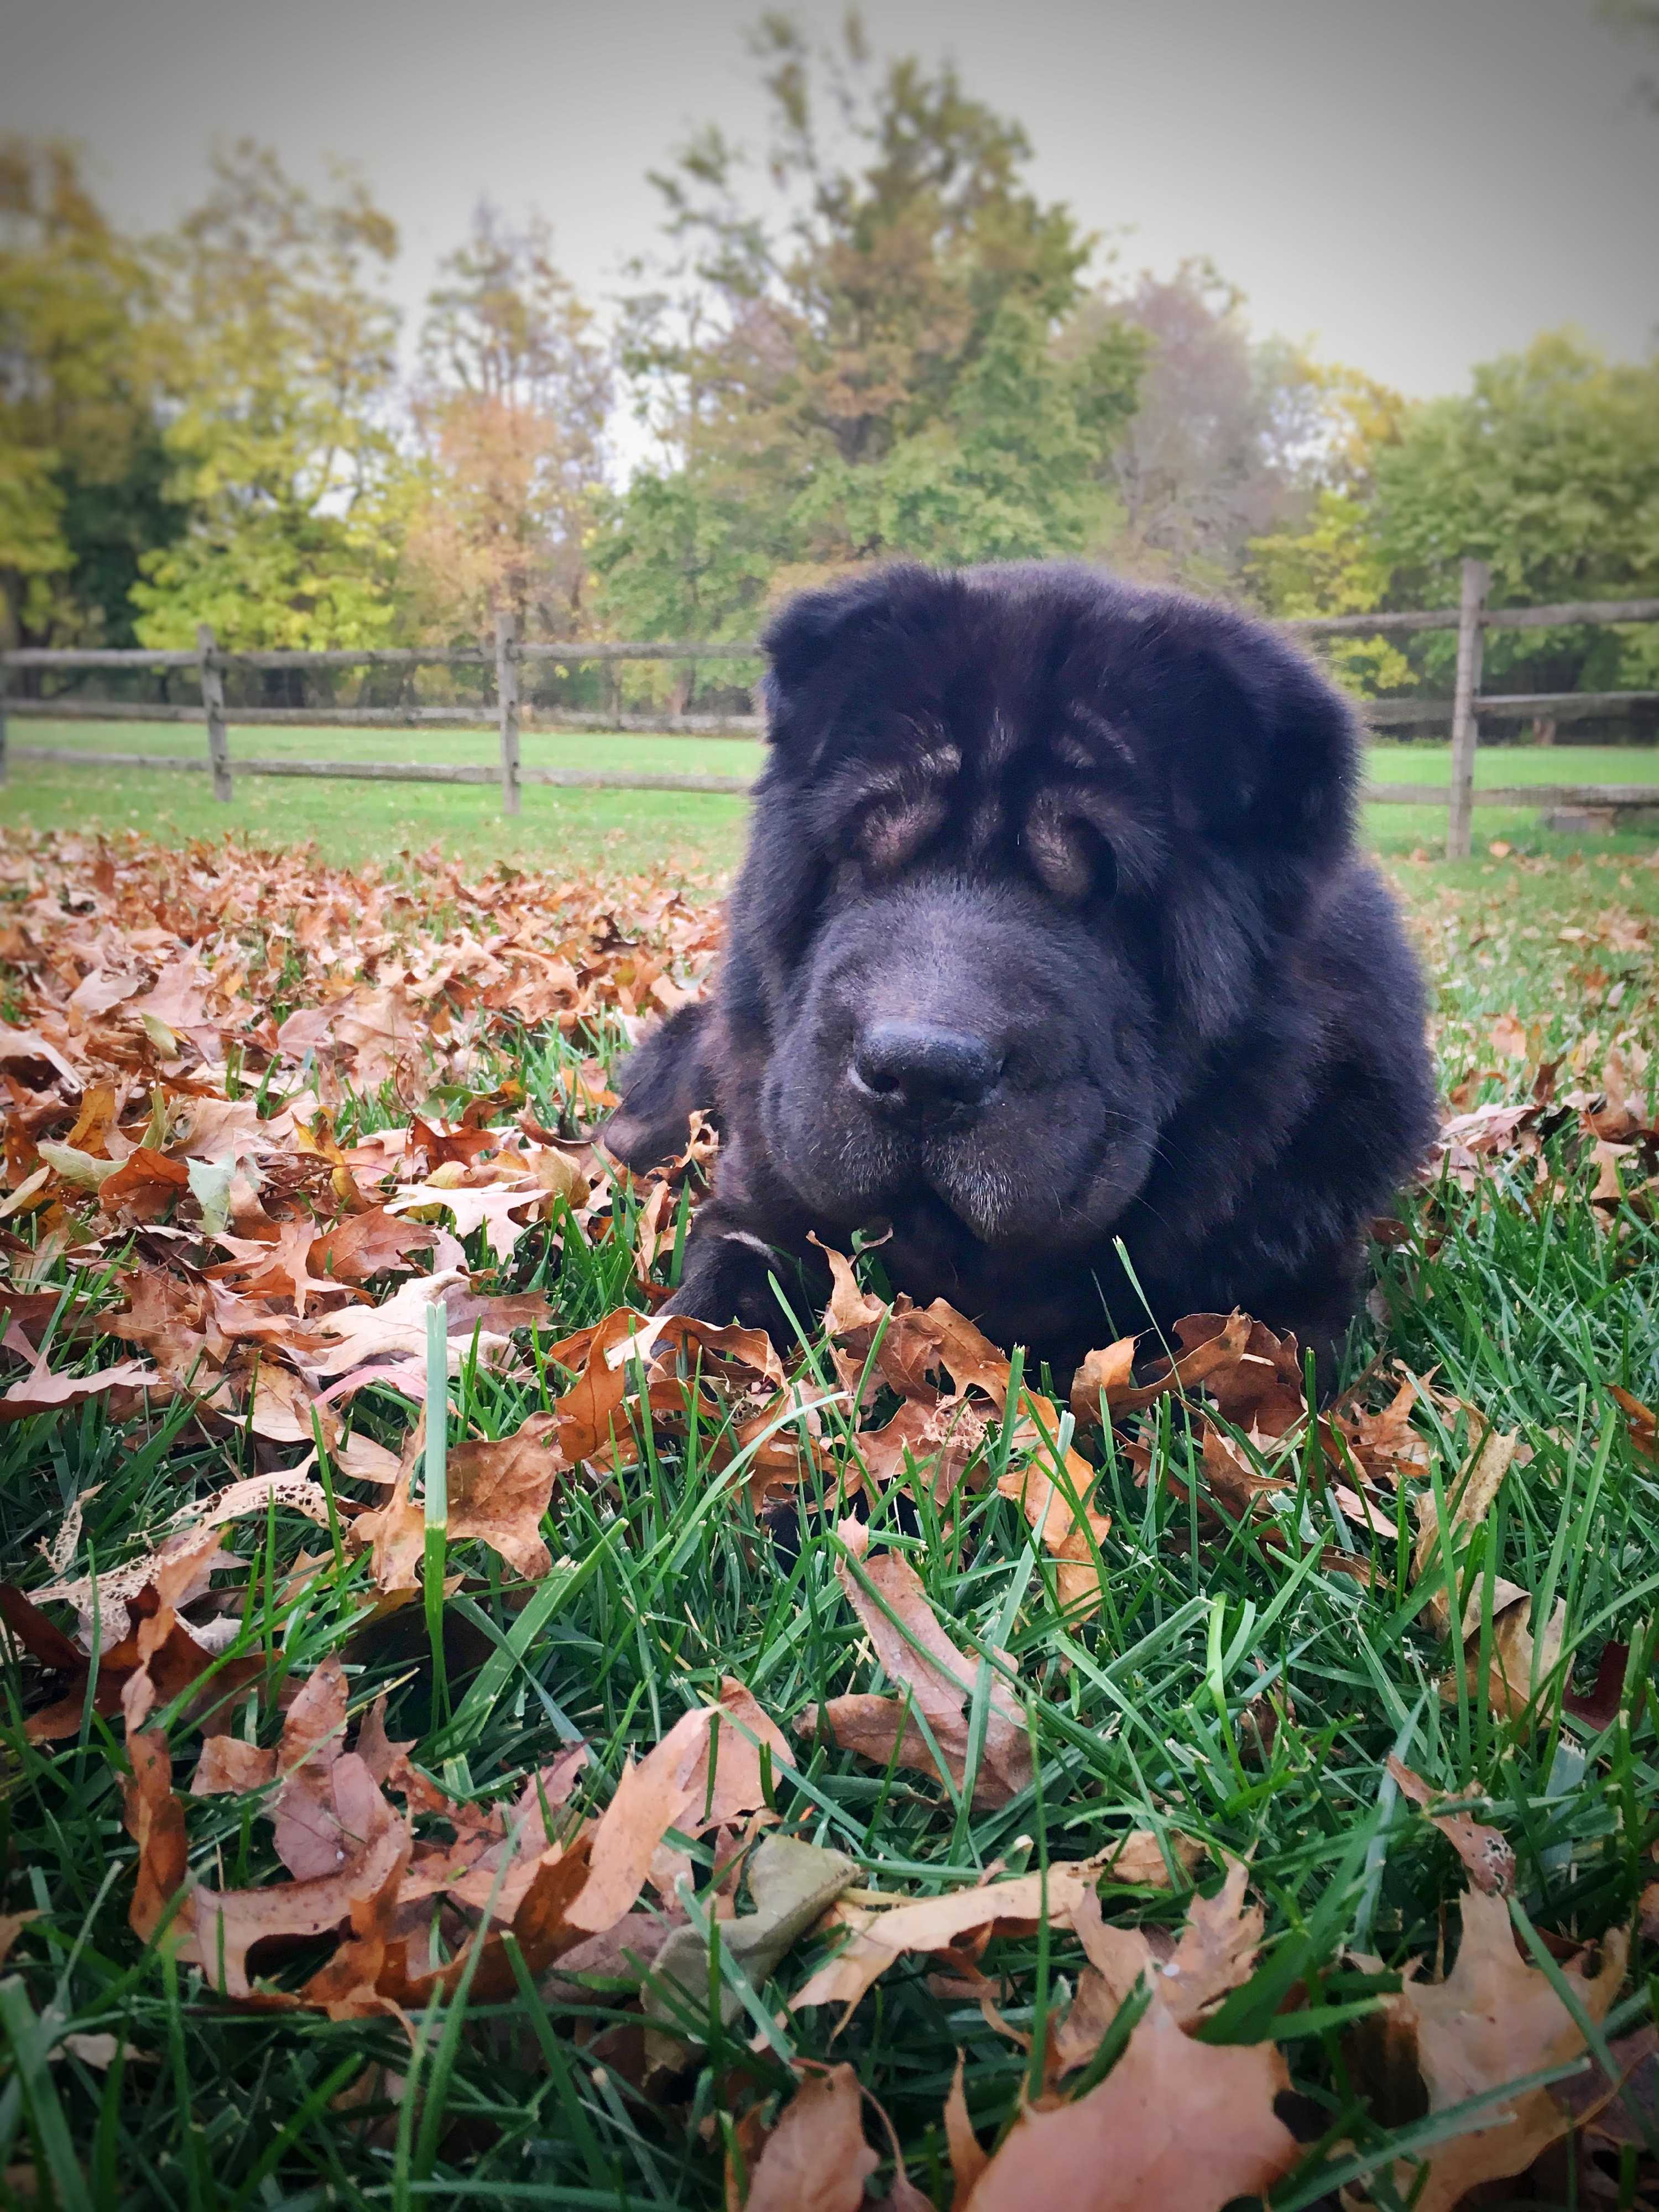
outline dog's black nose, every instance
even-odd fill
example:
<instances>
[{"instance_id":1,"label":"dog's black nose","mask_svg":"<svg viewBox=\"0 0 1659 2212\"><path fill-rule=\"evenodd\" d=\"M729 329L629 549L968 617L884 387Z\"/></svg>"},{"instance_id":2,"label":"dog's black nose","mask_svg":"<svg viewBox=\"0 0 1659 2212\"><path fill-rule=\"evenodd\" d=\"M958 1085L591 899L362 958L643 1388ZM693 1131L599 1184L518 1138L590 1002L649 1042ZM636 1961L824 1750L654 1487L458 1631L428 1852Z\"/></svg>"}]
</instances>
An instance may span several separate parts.
<instances>
[{"instance_id":1,"label":"dog's black nose","mask_svg":"<svg viewBox=\"0 0 1659 2212\"><path fill-rule=\"evenodd\" d=\"M922 1021L890 1020L872 1024L860 1037L850 1069L853 1085L869 1104L897 1118L921 1121L981 1106L1001 1074L1001 1062L987 1041L977 1036Z\"/></svg>"}]
</instances>

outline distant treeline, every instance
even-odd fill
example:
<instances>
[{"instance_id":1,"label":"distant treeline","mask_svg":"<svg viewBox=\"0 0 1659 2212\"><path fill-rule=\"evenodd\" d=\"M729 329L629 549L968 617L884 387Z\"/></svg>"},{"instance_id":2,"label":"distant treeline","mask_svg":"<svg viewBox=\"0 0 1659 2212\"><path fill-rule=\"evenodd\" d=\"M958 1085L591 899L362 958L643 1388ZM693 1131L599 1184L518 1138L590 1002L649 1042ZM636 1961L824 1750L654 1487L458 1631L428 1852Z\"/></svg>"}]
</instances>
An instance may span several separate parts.
<instances>
[{"instance_id":1,"label":"distant treeline","mask_svg":"<svg viewBox=\"0 0 1659 2212\"><path fill-rule=\"evenodd\" d=\"M1569 331L1477 368L1468 393L1411 404L1363 373L1249 331L1240 295L1202 259L1163 279L1105 266L1069 209L1031 192L1026 137L944 70L870 53L857 23L831 48L770 17L750 41L769 99L769 142L752 157L711 125L653 173L664 223L609 325L562 276L548 222L482 205L442 268L406 357L386 284L398 237L362 179L343 169L317 194L252 143L219 155L204 203L163 236L124 236L94 199L73 148L15 138L0 146L0 643L191 645L204 621L231 647L336 647L483 639L504 609L526 635L744 638L785 590L900 555L945 562L1069 554L1293 616L1453 604L1462 556L1491 562L1496 605L1659 592L1659 362L1611 363ZM1487 643L1487 683L1523 691L1659 688L1659 630L1498 632ZM1345 640L1334 665L1363 692L1444 691L1449 637L1435 633L1403 649L1382 637ZM545 675L578 702L586 684L688 703L692 671ZM623 478L609 434L626 409L647 455ZM459 695L465 674L414 678L431 696Z\"/></svg>"}]
</instances>

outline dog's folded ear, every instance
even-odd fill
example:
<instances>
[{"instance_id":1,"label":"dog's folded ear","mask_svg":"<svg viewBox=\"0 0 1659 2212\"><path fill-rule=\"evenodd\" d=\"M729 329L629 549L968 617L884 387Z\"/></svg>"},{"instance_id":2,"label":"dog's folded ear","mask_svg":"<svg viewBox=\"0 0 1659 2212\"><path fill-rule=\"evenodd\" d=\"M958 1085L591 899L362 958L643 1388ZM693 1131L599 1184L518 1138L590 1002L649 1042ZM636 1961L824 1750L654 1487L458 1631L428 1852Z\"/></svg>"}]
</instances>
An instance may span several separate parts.
<instances>
[{"instance_id":1,"label":"dog's folded ear","mask_svg":"<svg viewBox=\"0 0 1659 2212\"><path fill-rule=\"evenodd\" d=\"M1363 757L1355 715L1340 692L1292 645L1223 611L1187 602L1162 623L1135 658L1139 717L1155 732L1166 758L1179 819L1226 843L1304 855L1340 848L1350 837Z\"/></svg>"},{"instance_id":2,"label":"dog's folded ear","mask_svg":"<svg viewBox=\"0 0 1659 2212\"><path fill-rule=\"evenodd\" d=\"M712 1110L716 1102L713 1031L716 1011L711 1000L684 1006L650 1032L623 1063L616 1079L623 1102L599 1133L606 1149L627 1168L641 1172L684 1151L689 1137L690 1116L695 1109Z\"/></svg>"},{"instance_id":3,"label":"dog's folded ear","mask_svg":"<svg viewBox=\"0 0 1659 2212\"><path fill-rule=\"evenodd\" d=\"M796 593L773 619L761 638L775 685L786 692L809 680L834 652L855 635L880 623L890 611L896 585L901 586L908 571L897 566L874 574Z\"/></svg>"},{"instance_id":4,"label":"dog's folded ear","mask_svg":"<svg viewBox=\"0 0 1659 2212\"><path fill-rule=\"evenodd\" d=\"M771 665L764 686L774 740L788 735L793 708L837 659L844 660L847 679L890 694L902 680L910 655L926 635L944 631L961 599L962 586L955 576L915 563L899 562L842 583L802 592L790 600L766 629L761 642Z\"/></svg>"}]
</instances>

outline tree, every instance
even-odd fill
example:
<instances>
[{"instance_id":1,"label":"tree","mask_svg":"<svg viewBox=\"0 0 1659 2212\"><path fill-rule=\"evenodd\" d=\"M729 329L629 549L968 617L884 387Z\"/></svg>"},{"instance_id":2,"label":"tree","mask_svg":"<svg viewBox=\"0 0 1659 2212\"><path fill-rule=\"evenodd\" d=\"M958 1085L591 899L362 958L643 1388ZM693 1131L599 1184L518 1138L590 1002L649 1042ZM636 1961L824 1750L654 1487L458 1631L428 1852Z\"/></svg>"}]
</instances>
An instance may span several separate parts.
<instances>
[{"instance_id":1,"label":"tree","mask_svg":"<svg viewBox=\"0 0 1659 2212\"><path fill-rule=\"evenodd\" d=\"M1110 282L1093 293L1073 313L1066 342L1073 348L1099 346L1117 328L1133 331L1142 349L1136 407L1111 443L1109 475L1121 507L1121 524L1107 550L1115 563L1133 574L1176 580L1207 592L1240 591L1249 541L1297 518L1306 507L1325 433L1319 374L1304 355L1279 340L1254 341L1244 319L1243 297L1206 261L1190 260L1167 280L1146 272L1127 290Z\"/></svg>"},{"instance_id":2,"label":"tree","mask_svg":"<svg viewBox=\"0 0 1659 2212\"><path fill-rule=\"evenodd\" d=\"M1381 607L1389 594L1392 572L1376 540L1371 514L1364 501L1349 490L1325 488L1316 493L1312 512L1300 529L1265 535L1251 541L1248 567L1249 582L1264 611L1280 618L1370 613ZM1410 660L1380 633L1373 636L1345 636L1327 642L1323 655L1332 673L1358 696L1370 696L1409 686L1413 677Z\"/></svg>"},{"instance_id":3,"label":"tree","mask_svg":"<svg viewBox=\"0 0 1659 2212\"><path fill-rule=\"evenodd\" d=\"M1092 350L1074 368L1056 357L1047 329L1031 307L1012 296L1001 304L938 421L899 439L882 459L855 467L837 456L816 474L792 509L810 559L788 581L854 561L902 551L949 564L1082 552L1100 532L1107 506L1101 467L1103 422L1109 421L1101 388L1102 348Z\"/></svg>"},{"instance_id":4,"label":"tree","mask_svg":"<svg viewBox=\"0 0 1659 2212\"><path fill-rule=\"evenodd\" d=\"M706 130L655 182L664 198L672 258L628 304L623 353L638 415L659 440L662 458L617 505L594 555L611 608L656 606L667 629L751 627L765 591L896 552L951 560L1082 546L1099 508L1103 455L1133 398L1134 344L1118 337L1063 360L1053 343L1092 246L1064 205L1041 204L1022 179L1030 149L1020 128L967 94L949 66L930 75L913 57L873 64L855 15L839 46L817 52L787 19L767 17L751 40L770 101L771 140L760 171L715 130Z\"/></svg>"},{"instance_id":5,"label":"tree","mask_svg":"<svg viewBox=\"0 0 1659 2212\"><path fill-rule=\"evenodd\" d=\"M1376 541L1372 504L1378 455L1399 441L1408 409L1399 393L1346 366L1311 366L1321 417L1318 436L1304 460L1313 505L1289 526L1251 539L1243 571L1249 588L1263 611L1278 617L1348 615L1376 611L1389 599L1393 571ZM1383 635L1345 636L1325 642L1322 654L1333 675L1362 697L1408 687L1414 678L1409 658Z\"/></svg>"},{"instance_id":6,"label":"tree","mask_svg":"<svg viewBox=\"0 0 1659 2212\"><path fill-rule=\"evenodd\" d=\"M319 200L285 174L275 154L246 141L216 158L211 193L155 251L181 346L174 412L165 433L175 495L191 503L190 526L173 544L146 555L133 592L142 641L160 647L193 643L198 623L210 622L223 642L246 647L311 648L374 643L394 620L392 520L399 463L391 414L396 377L397 313L377 284L398 250L395 228L349 172L336 173L333 197Z\"/></svg>"},{"instance_id":7,"label":"tree","mask_svg":"<svg viewBox=\"0 0 1659 2212\"><path fill-rule=\"evenodd\" d=\"M1528 349L1477 367L1469 395L1428 402L1408 413L1397 441L1377 453L1373 534L1397 604L1455 605L1462 557L1472 554L1491 563L1495 605L1647 596L1659 592L1659 361L1612 364L1579 337L1562 331L1539 337ZM1648 626L1620 629L1495 631L1486 640L1486 669L1528 690L1650 688L1659 682L1659 644ZM1446 653L1443 638L1425 647L1425 663L1437 669Z\"/></svg>"},{"instance_id":8,"label":"tree","mask_svg":"<svg viewBox=\"0 0 1659 2212\"><path fill-rule=\"evenodd\" d=\"M487 202L476 210L469 240L443 263L441 283L429 297L421 345L422 375L413 411L427 468L406 531L406 577L428 624L484 630L495 611L512 611L522 628L532 613L545 629L566 635L580 627L586 550L604 480L604 432L612 396L609 353L593 333L592 316L554 263L550 227L538 215L514 232Z\"/></svg>"},{"instance_id":9,"label":"tree","mask_svg":"<svg viewBox=\"0 0 1659 2212\"><path fill-rule=\"evenodd\" d=\"M129 593L141 556L178 534L183 514L165 497L166 466L156 409L170 335L159 313L153 278L139 250L115 233L88 191L74 149L61 143L12 137L0 143L0 639L121 644L131 641Z\"/></svg>"}]
</instances>

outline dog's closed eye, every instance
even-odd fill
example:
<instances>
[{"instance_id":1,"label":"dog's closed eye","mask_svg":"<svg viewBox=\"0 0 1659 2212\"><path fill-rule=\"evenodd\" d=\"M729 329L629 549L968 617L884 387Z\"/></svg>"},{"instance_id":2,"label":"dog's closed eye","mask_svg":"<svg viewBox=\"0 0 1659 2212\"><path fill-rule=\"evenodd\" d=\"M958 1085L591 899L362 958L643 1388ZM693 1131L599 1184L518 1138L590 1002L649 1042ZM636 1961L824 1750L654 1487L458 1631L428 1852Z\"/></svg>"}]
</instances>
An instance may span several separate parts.
<instances>
[{"instance_id":1,"label":"dog's closed eye","mask_svg":"<svg viewBox=\"0 0 1659 2212\"><path fill-rule=\"evenodd\" d=\"M950 808L945 793L933 790L897 798L877 799L858 817L853 841L861 860L883 872L898 868L917 854L944 823Z\"/></svg>"},{"instance_id":2,"label":"dog's closed eye","mask_svg":"<svg viewBox=\"0 0 1659 2212\"><path fill-rule=\"evenodd\" d=\"M1095 824L1071 808L1063 793L1049 792L1039 794L1028 811L1020 842L1038 878L1051 893L1070 903L1079 903L1091 896L1109 896L1116 886L1117 872L1113 847Z\"/></svg>"}]
</instances>

